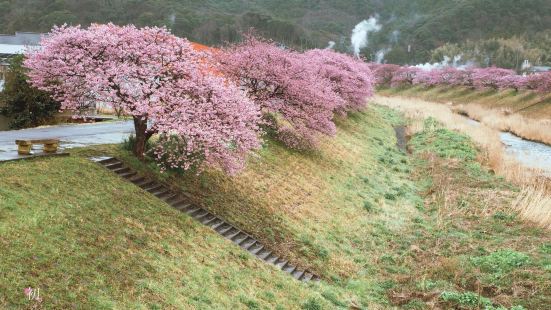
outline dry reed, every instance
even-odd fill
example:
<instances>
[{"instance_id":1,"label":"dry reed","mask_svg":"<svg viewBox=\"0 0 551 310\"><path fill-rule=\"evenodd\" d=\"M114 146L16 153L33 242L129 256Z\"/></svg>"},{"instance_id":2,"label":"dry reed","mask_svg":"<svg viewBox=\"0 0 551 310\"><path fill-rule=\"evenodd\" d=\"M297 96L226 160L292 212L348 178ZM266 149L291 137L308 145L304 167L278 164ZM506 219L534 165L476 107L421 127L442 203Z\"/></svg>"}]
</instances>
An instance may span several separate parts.
<instances>
[{"instance_id":1,"label":"dry reed","mask_svg":"<svg viewBox=\"0 0 551 310\"><path fill-rule=\"evenodd\" d=\"M458 112L464 114L492 128L502 131L507 131L528 140L542 142L551 145L551 121L547 120L529 119L519 114L513 114L510 109L504 109L498 110L492 109L488 109L476 104L470 104L466 105L459 105L453 109Z\"/></svg>"},{"instance_id":2,"label":"dry reed","mask_svg":"<svg viewBox=\"0 0 551 310\"><path fill-rule=\"evenodd\" d=\"M458 131L467 135L481 148L483 158L485 163L498 174L515 184L522 187L523 189L513 204L513 208L518 211L521 216L546 228L551 228L551 188L548 177L540 170L529 168L521 165L514 157L507 155L500 139L499 130L483 122L475 126L466 118L455 113L451 106L412 98L388 97L377 96L374 101L378 104L398 110L404 113L406 117L412 120L412 124L409 128L409 133L414 133L422 130L422 122L425 118L433 117L449 129Z\"/></svg>"}]
</instances>

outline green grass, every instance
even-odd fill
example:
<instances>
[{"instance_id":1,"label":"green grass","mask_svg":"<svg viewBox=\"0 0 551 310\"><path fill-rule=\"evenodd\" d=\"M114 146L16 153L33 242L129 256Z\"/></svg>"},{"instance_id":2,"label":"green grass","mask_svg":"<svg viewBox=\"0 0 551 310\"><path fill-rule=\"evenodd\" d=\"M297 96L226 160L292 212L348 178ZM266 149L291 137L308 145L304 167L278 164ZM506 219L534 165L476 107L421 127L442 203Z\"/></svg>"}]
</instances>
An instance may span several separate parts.
<instances>
[{"instance_id":1,"label":"green grass","mask_svg":"<svg viewBox=\"0 0 551 310\"><path fill-rule=\"evenodd\" d=\"M420 133L414 136L410 143L416 152L430 152L444 158L450 158L467 159L472 160L476 159L477 151L468 136L449 130L437 124L437 120L430 118L424 121L424 130Z\"/></svg>"},{"instance_id":2,"label":"green grass","mask_svg":"<svg viewBox=\"0 0 551 310\"><path fill-rule=\"evenodd\" d=\"M183 308L215 309L232 308L254 309L275 308L330 309L356 307L363 309L392 308L423 309L434 303L455 307L455 301L442 299L442 293L473 294L496 305L510 306L521 305L536 310L551 302L549 267L551 263L550 238L542 230L522 223L507 207L516 190L475 162L476 151L469 140L453 132L439 130L436 124L411 139L412 155L398 151L392 125L406 122L399 114L373 105L369 110L338 121L339 132L335 138L323 140L320 151L305 153L291 151L272 141L250 159L246 171L232 178L210 169L199 176L194 174L160 173L154 163L141 164L119 145L75 150L72 157L3 164L0 169L0 244L5 251L0 252L0 308L17 308L29 306L23 295L23 287L39 287L44 300L41 305L45 308L142 309ZM324 278L321 284L304 285L263 264L238 248L97 165L87 161L85 156L114 154L145 174L158 178L192 194L199 203L257 237L275 251L301 266L313 269Z\"/></svg>"},{"instance_id":3,"label":"green grass","mask_svg":"<svg viewBox=\"0 0 551 310\"><path fill-rule=\"evenodd\" d=\"M73 157L0 164L0 247L0 309L17 309L31 306L22 293L25 287L40 288L43 308L54 309L78 308L83 309L154 309L192 307L205 309L220 308L243 308L256 304L263 307L272 307L278 304L290 307L300 305L303 300L320 296L317 290L301 284L265 265L217 235L130 184L119 179L98 165L80 157Z\"/></svg>"}]
</instances>

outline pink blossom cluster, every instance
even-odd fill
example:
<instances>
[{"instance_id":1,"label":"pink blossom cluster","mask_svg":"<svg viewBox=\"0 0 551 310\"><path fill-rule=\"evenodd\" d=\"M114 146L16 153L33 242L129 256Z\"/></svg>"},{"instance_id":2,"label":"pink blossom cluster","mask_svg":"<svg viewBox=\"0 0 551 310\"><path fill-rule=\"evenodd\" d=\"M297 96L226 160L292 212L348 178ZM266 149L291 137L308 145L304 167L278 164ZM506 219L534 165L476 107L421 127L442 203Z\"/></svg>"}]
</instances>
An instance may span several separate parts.
<instances>
[{"instance_id":1,"label":"pink blossom cluster","mask_svg":"<svg viewBox=\"0 0 551 310\"><path fill-rule=\"evenodd\" d=\"M146 142L154 135L158 138L151 152L162 169L185 169L215 166L231 174L243 168L247 155L261 146L262 126L267 126L288 146L299 149L315 148L321 134L331 136L336 133L335 114L342 115L365 107L367 98L373 94L373 76L368 64L350 56L327 50L314 50L302 53L282 48L271 42L248 35L243 42L215 52L204 48L199 51L187 40L172 35L166 28L105 25L94 24L87 28L62 26L54 28L50 34L42 39L41 49L28 52L25 65L29 70L30 81L35 87L50 92L54 98L62 103L61 109L79 111L91 105L102 103L133 117L136 135L134 154L144 160Z\"/></svg>"},{"instance_id":2,"label":"pink blossom cluster","mask_svg":"<svg viewBox=\"0 0 551 310\"><path fill-rule=\"evenodd\" d=\"M476 68L472 70L473 86L476 88L481 89L486 88L499 89L503 82L505 78L509 76L516 75L516 72L512 70L492 67L488 68Z\"/></svg>"},{"instance_id":3,"label":"pink blossom cluster","mask_svg":"<svg viewBox=\"0 0 551 310\"><path fill-rule=\"evenodd\" d=\"M429 86L443 85L462 86L472 86L472 72L469 70L461 70L451 67L444 68L440 68L431 70L424 70L418 71L416 76L414 79L412 84L419 85L419 84Z\"/></svg>"},{"instance_id":4,"label":"pink blossom cluster","mask_svg":"<svg viewBox=\"0 0 551 310\"><path fill-rule=\"evenodd\" d=\"M333 90L345 101L339 101L339 105L335 107L335 112L341 115L345 115L349 111L358 111L366 107L367 103L366 98L373 96L373 87L374 81L372 72L368 64L362 60L348 55L336 52L330 49L314 49L303 54L303 62L308 63L313 62L314 73L327 79L331 82Z\"/></svg>"},{"instance_id":5,"label":"pink blossom cluster","mask_svg":"<svg viewBox=\"0 0 551 310\"><path fill-rule=\"evenodd\" d=\"M375 84L378 86L390 86L390 85L395 74L401 67L399 65L391 64L379 64L371 63L370 66L372 72L373 72L375 80Z\"/></svg>"},{"instance_id":6,"label":"pink blossom cluster","mask_svg":"<svg viewBox=\"0 0 551 310\"><path fill-rule=\"evenodd\" d=\"M547 72L545 73L535 74L525 77L522 87L526 89L535 90L542 93L551 93L551 72Z\"/></svg>"},{"instance_id":7,"label":"pink blossom cluster","mask_svg":"<svg viewBox=\"0 0 551 310\"><path fill-rule=\"evenodd\" d=\"M290 147L298 149L307 149L316 148L320 135L332 136L337 132L333 120L335 113L344 114L348 111L360 109L366 104L367 97L372 94L372 77L369 67L361 61L336 52L315 50L302 53L283 48L271 42L248 34L243 42L229 46L217 55L222 73L241 85L251 99L261 108L267 125L276 133L276 137Z\"/></svg>"},{"instance_id":8,"label":"pink blossom cluster","mask_svg":"<svg viewBox=\"0 0 551 310\"><path fill-rule=\"evenodd\" d=\"M216 166L229 173L234 173L243 167L247 154L252 150L260 147L260 110L247 96L228 80L211 74L204 64L210 55L194 51L189 41L170 34L167 29L154 27L140 29L133 26L92 25L87 29L63 26L54 28L50 34L42 39L40 50L29 52L25 64L30 70L30 81L36 87L49 92L61 102L63 110L78 110L84 106L99 102L110 105L133 117L136 131L136 145L134 152L143 159L146 141L154 134L159 134L161 140L176 136L182 142L176 152L162 143L157 144L154 153L163 168L180 168L185 169L202 164Z\"/></svg>"},{"instance_id":9,"label":"pink blossom cluster","mask_svg":"<svg viewBox=\"0 0 551 310\"><path fill-rule=\"evenodd\" d=\"M393 73L390 83L391 88L392 87L399 87L408 85L412 85L414 80L421 70L421 69L414 67L409 67L403 66L405 67L401 67Z\"/></svg>"},{"instance_id":10,"label":"pink blossom cluster","mask_svg":"<svg viewBox=\"0 0 551 310\"><path fill-rule=\"evenodd\" d=\"M399 87L411 85L424 85L428 87L439 85L460 86L472 87L479 89L512 89L519 90L524 89L533 90L546 94L551 92L551 72L535 74L525 76L517 74L512 70L492 67L488 68L472 68L460 69L452 67L437 68L430 70L421 70L415 67L403 67L387 64L383 65L371 64L371 68L375 75L376 85L380 87Z\"/></svg>"}]
</instances>

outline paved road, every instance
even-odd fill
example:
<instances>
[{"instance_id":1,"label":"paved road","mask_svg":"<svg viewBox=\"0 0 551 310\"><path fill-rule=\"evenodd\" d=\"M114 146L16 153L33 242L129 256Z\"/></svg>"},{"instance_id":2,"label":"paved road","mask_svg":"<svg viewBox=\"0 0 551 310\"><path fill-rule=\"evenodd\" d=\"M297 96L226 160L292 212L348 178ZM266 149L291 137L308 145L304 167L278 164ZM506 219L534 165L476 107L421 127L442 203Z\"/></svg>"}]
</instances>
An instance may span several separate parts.
<instances>
[{"instance_id":1,"label":"paved road","mask_svg":"<svg viewBox=\"0 0 551 310\"><path fill-rule=\"evenodd\" d=\"M17 147L14 140L21 139L45 139L56 138L61 140L61 149L86 146L90 145L120 143L134 131L133 121L118 121L116 122L108 122L89 124L73 124L50 126L12 131L0 131L0 161L21 158L17 153ZM36 152L40 154L40 146L36 146Z\"/></svg>"}]
</instances>

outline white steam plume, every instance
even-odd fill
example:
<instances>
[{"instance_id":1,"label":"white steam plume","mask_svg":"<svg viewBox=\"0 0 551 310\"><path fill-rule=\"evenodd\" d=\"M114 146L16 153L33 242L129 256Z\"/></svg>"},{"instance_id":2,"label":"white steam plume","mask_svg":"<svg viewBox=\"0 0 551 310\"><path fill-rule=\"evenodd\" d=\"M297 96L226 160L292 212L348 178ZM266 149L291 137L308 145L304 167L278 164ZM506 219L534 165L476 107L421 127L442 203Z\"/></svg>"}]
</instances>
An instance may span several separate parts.
<instances>
[{"instance_id":1,"label":"white steam plume","mask_svg":"<svg viewBox=\"0 0 551 310\"><path fill-rule=\"evenodd\" d=\"M371 17L367 20L365 20L356 25L352 32L351 41L355 57L359 57L360 51L363 48L367 47L368 43L368 37L369 33L373 32L377 32L381 30L382 26L378 22L377 17Z\"/></svg>"},{"instance_id":2,"label":"white steam plume","mask_svg":"<svg viewBox=\"0 0 551 310\"><path fill-rule=\"evenodd\" d=\"M473 62L469 61L462 61L462 55L457 55L453 57L453 59L445 55L442 62L436 63L428 63L415 65L415 67L419 68L423 70L428 71L434 69L442 68L447 67L454 67L458 69L463 70L469 67L471 67L475 65Z\"/></svg>"},{"instance_id":3,"label":"white steam plume","mask_svg":"<svg viewBox=\"0 0 551 310\"><path fill-rule=\"evenodd\" d=\"M383 63L385 56L390 50L391 52L391 48L384 48L378 51L377 52L375 56L375 62L379 64Z\"/></svg>"},{"instance_id":4,"label":"white steam plume","mask_svg":"<svg viewBox=\"0 0 551 310\"><path fill-rule=\"evenodd\" d=\"M328 47L327 45L326 49L333 49L335 47L336 43L337 42L331 41L329 41L328 43Z\"/></svg>"},{"instance_id":5,"label":"white steam plume","mask_svg":"<svg viewBox=\"0 0 551 310\"><path fill-rule=\"evenodd\" d=\"M394 30L390 35L390 42L391 44L395 44L398 43L400 36L400 31L398 30Z\"/></svg>"}]
</instances>

